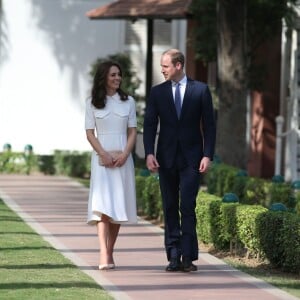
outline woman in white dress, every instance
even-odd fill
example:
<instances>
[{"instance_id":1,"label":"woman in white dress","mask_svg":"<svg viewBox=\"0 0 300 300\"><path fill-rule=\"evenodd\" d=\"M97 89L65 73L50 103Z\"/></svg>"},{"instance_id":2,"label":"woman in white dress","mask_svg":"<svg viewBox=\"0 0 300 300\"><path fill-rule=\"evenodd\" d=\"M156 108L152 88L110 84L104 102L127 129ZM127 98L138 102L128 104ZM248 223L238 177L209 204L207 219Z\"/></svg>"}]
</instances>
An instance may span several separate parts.
<instances>
[{"instance_id":1,"label":"woman in white dress","mask_svg":"<svg viewBox=\"0 0 300 300\"><path fill-rule=\"evenodd\" d=\"M100 246L100 258L99 269L104 270L111 269L115 267L113 256L114 246L122 223L137 223L135 181L133 160L131 154L133 148L136 140L136 128L137 124L135 102L133 98L125 93L120 87L122 76L122 70L118 63L110 61L106 61L98 65L94 79L91 94L91 99L87 101L86 106L85 122L86 136L93 149L91 161L91 173L87 223L91 225L97 225L97 229Z\"/></svg>"}]
</instances>

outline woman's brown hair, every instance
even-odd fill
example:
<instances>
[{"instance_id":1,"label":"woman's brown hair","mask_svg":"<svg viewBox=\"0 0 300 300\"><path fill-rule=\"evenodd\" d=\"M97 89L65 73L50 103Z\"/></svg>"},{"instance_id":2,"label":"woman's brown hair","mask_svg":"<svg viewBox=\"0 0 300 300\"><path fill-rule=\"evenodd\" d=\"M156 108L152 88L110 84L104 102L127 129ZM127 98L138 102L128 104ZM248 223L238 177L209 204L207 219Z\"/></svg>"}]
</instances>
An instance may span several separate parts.
<instances>
[{"instance_id":1,"label":"woman's brown hair","mask_svg":"<svg viewBox=\"0 0 300 300\"><path fill-rule=\"evenodd\" d=\"M96 72L93 80L93 84L91 94L91 101L94 106L99 109L104 108L106 103L105 99L107 94L106 87L107 78L109 71L112 66L116 66L119 69L121 78L122 76L122 71L121 67L117 62L111 61L104 61L106 62L99 63L96 69ZM124 101L128 100L128 94L127 94L120 88L118 88L117 91L120 96L120 100Z\"/></svg>"}]
</instances>

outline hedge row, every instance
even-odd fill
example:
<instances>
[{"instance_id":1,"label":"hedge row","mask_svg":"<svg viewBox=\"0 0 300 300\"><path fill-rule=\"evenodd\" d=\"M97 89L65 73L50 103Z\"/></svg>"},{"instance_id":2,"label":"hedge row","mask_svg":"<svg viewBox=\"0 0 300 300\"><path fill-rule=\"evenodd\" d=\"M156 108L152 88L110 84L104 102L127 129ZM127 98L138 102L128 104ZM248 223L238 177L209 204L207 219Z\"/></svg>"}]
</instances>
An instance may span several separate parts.
<instances>
[{"instance_id":1,"label":"hedge row","mask_svg":"<svg viewBox=\"0 0 300 300\"><path fill-rule=\"evenodd\" d=\"M300 274L300 217L293 213L278 211L271 211L259 205L248 205L236 203L224 203L220 197L208 194L203 192L199 192L197 202L197 232L201 241L208 244L213 244L216 249L229 249L231 244L239 245L248 251L249 255L268 259L272 265L286 270L292 272Z\"/></svg>"},{"instance_id":2,"label":"hedge row","mask_svg":"<svg viewBox=\"0 0 300 300\"><path fill-rule=\"evenodd\" d=\"M90 176L90 164L91 156L90 152L64 151L56 150L53 155L36 155L33 153L12 152L8 151L0 153L0 173L15 174L31 174L35 172L41 172L50 175L64 175L72 177L77 177L84 178Z\"/></svg>"},{"instance_id":3,"label":"hedge row","mask_svg":"<svg viewBox=\"0 0 300 300\"><path fill-rule=\"evenodd\" d=\"M197 219L197 230L199 241L208 244L212 244L217 249L229 250L234 248L234 246L247 251L248 255L268 259L272 265L296 273L300 273L300 217L294 213L288 212L274 212L260 205L253 205L237 203L224 203L221 197L201 191L199 191L197 199L196 213ZM148 216L152 219L163 219L161 199L158 177L156 175L144 176L141 171L136 174L137 203L139 212Z\"/></svg>"},{"instance_id":4,"label":"hedge row","mask_svg":"<svg viewBox=\"0 0 300 300\"><path fill-rule=\"evenodd\" d=\"M35 172L40 172L49 175L63 175L72 177L89 178L91 167L91 151L85 151L81 152L77 151L71 151L55 150L53 155L37 155L32 152L28 153L7 151L0 152L0 173L15 174L31 174ZM144 165L144 160L138 159L134 154L133 156L136 166Z\"/></svg>"},{"instance_id":5,"label":"hedge row","mask_svg":"<svg viewBox=\"0 0 300 300\"><path fill-rule=\"evenodd\" d=\"M11 174L15 173L22 174L27 174L29 175L32 171L32 170L37 168L38 164L38 160L36 156L31 154L26 154L23 152L18 153L16 152L7 151L0 154L0 173L6 173Z\"/></svg>"},{"instance_id":6,"label":"hedge row","mask_svg":"<svg viewBox=\"0 0 300 300\"><path fill-rule=\"evenodd\" d=\"M161 194L159 185L158 176L156 175L146 176L142 176L137 173L136 177L136 184L137 204L138 210L140 214L145 215L150 219L154 219L159 221L163 221L163 211L162 207Z\"/></svg>"},{"instance_id":7,"label":"hedge row","mask_svg":"<svg viewBox=\"0 0 300 300\"><path fill-rule=\"evenodd\" d=\"M297 212L300 216L300 190L295 188L292 183L278 180L268 180L247 176L246 172L225 164L219 163L214 163L209 171L205 176L204 180L207 187L208 193L222 197L227 193L233 193L237 195L240 203L247 204L256 204L268 208L275 203L282 203L292 212Z\"/></svg>"}]
</instances>

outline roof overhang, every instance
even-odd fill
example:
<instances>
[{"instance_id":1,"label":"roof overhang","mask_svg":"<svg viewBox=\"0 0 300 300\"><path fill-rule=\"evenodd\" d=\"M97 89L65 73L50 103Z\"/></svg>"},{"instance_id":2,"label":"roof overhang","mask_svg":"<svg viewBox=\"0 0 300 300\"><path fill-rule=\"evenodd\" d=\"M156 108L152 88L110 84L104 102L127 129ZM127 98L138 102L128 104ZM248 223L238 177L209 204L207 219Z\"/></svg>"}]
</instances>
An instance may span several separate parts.
<instances>
[{"instance_id":1,"label":"roof overhang","mask_svg":"<svg viewBox=\"0 0 300 300\"><path fill-rule=\"evenodd\" d=\"M119 0L111 3L91 10L86 13L86 16L92 19L129 19L133 20L142 19L163 19L167 20L178 19L186 19L192 16L189 11L189 7L192 1L193 0Z\"/></svg>"}]
</instances>

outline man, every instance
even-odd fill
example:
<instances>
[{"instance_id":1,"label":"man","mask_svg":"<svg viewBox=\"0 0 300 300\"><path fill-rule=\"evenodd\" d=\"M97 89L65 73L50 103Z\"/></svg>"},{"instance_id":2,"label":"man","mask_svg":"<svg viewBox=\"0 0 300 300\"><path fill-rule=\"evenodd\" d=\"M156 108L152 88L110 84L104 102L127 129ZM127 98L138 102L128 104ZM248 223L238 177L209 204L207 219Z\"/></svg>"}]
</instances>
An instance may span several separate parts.
<instances>
[{"instance_id":1,"label":"man","mask_svg":"<svg viewBox=\"0 0 300 300\"><path fill-rule=\"evenodd\" d=\"M207 171L214 154L216 130L212 100L208 86L204 83L187 78L184 72L184 56L178 49L170 49L163 53L161 59L161 71L167 81L152 88L147 103L144 121L144 144L147 168L153 172L158 171L163 204L165 227L165 249L169 263L165 270L170 272L179 271L189 272L197 270L197 266L191 262L198 259L198 243L196 229L196 216L195 212L196 200L200 182L200 174ZM155 143L159 121L159 133L157 145L157 152L155 157Z\"/></svg>"}]
</instances>

